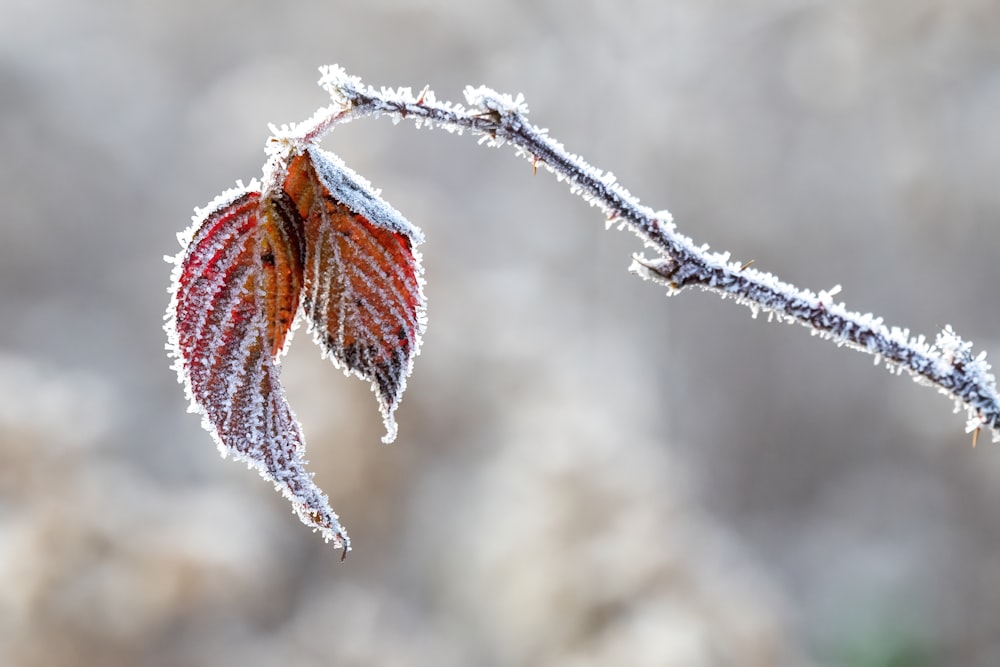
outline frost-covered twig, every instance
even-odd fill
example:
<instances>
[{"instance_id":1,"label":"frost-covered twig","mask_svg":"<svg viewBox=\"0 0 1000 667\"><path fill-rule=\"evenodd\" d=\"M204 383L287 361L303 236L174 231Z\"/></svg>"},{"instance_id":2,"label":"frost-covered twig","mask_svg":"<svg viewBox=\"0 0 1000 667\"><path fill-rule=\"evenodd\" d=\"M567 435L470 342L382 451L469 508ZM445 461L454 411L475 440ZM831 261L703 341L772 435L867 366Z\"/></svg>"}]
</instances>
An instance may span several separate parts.
<instances>
[{"instance_id":1,"label":"frost-covered twig","mask_svg":"<svg viewBox=\"0 0 1000 667\"><path fill-rule=\"evenodd\" d=\"M529 123L523 98L500 94L484 87L465 89L467 107L448 102L438 102L432 92L426 89L415 97L409 88L375 90L336 66L321 68L320 84L332 95L334 105L317 113L309 122L275 131L277 139L314 142L335 125L361 117L387 115L395 121L412 118L418 126L434 126L458 133L468 130L480 136L481 143L498 146L509 143L536 168L540 164L570 184L570 190L603 210L609 223L630 229L658 254L654 258L636 256L630 269L640 276L666 286L671 294L692 286L713 291L749 306L755 315L761 310L778 319L797 322L810 328L813 334L874 355L877 364L882 361L892 370L909 372L917 381L935 387L956 400L956 411L964 406L968 414L967 431L990 427L994 441L1000 440L1000 397L984 351L974 356L970 345L946 326L932 344L923 336L911 337L908 330L885 326L881 317L851 311L832 298L841 287L814 293L779 280L773 275L730 260L730 254L712 252L678 232L669 213L642 206L610 173L598 170L548 136L547 132Z\"/></svg>"}]
</instances>

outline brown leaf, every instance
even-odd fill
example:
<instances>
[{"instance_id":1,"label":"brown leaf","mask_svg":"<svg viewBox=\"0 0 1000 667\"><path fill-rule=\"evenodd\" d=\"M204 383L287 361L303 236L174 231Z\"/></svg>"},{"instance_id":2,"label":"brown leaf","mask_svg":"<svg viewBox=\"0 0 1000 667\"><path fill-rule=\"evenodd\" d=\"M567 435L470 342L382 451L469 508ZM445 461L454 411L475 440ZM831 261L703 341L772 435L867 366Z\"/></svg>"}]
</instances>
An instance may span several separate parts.
<instances>
[{"instance_id":1,"label":"brown leaf","mask_svg":"<svg viewBox=\"0 0 1000 667\"><path fill-rule=\"evenodd\" d=\"M393 414L401 399L425 323L425 301L422 291L422 267L414 246L422 240L422 234L334 156L315 147L291 158L283 187L303 220L304 268L303 306L316 340L339 368L371 382L387 429L383 442L391 442L397 433Z\"/></svg>"},{"instance_id":2,"label":"brown leaf","mask_svg":"<svg viewBox=\"0 0 1000 667\"><path fill-rule=\"evenodd\" d=\"M303 277L300 219L283 193L267 197L251 187L223 195L196 220L186 247L178 257L167 327L179 376L187 387L193 410L203 414L205 428L213 433L224 456L229 453L255 467L290 499L304 522L320 530L325 538L347 548L348 539L326 499L304 467L304 444L300 428L281 387L276 357L281 351L296 314Z\"/></svg>"}]
</instances>

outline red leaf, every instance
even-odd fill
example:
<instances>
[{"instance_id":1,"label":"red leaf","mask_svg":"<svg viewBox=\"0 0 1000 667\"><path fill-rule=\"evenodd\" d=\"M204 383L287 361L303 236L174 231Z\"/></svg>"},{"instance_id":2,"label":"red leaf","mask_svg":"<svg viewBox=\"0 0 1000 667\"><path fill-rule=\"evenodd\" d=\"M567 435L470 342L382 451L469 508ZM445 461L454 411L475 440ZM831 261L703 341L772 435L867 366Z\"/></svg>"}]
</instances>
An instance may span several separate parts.
<instances>
[{"instance_id":1,"label":"red leaf","mask_svg":"<svg viewBox=\"0 0 1000 667\"><path fill-rule=\"evenodd\" d=\"M167 315L167 329L178 375L187 388L193 410L203 414L203 425L213 434L224 457L229 453L255 467L290 499L302 520L320 530L325 538L347 549L349 541L325 495L316 487L304 466L304 445L301 430L280 386L278 358L296 314L303 279L301 222L286 195L264 196L253 187L227 192L196 217L185 248L175 260L173 295Z\"/></svg>"},{"instance_id":2,"label":"red leaf","mask_svg":"<svg viewBox=\"0 0 1000 667\"><path fill-rule=\"evenodd\" d=\"M380 198L372 189L337 158L315 147L291 158L283 191L290 197L303 221L304 257L303 306L316 340L339 368L371 382L386 426L385 442L391 442L397 433L393 414L402 396L425 324L425 301L422 291L422 267L414 246L423 240L420 232Z\"/></svg>"}]
</instances>

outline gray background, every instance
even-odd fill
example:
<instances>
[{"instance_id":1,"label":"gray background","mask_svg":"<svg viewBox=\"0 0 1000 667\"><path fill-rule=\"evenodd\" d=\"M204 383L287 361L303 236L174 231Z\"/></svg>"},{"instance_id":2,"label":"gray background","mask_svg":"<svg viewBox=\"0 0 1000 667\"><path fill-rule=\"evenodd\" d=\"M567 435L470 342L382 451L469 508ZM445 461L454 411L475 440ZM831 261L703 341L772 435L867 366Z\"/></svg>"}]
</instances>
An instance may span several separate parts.
<instances>
[{"instance_id":1,"label":"gray background","mask_svg":"<svg viewBox=\"0 0 1000 667\"><path fill-rule=\"evenodd\" d=\"M932 336L944 325L1000 355L1000 311L996 308L1000 151L1000 7L991 0L682 0L630 2L89 2L1 0L0 19L0 660L4 665L638 665L1000 665L1000 455L984 441L975 451L949 401L793 327L771 324L707 293L670 298L624 271L639 242L603 227L601 215L512 153L478 148L473 140L370 120L339 128L326 142L423 230L430 324L401 410L398 443L382 447L380 419L368 387L335 371L301 331L282 374L307 436L312 466L354 539L347 563L296 520L286 503L252 472L220 459L168 367L161 327L175 233L222 189L260 174L267 123L303 120L327 99L315 85L317 65L336 62L375 85L432 85L440 98L459 99L466 83L525 93L534 120L656 208L670 208L685 233L807 288L842 286L847 305Z\"/></svg>"}]
</instances>

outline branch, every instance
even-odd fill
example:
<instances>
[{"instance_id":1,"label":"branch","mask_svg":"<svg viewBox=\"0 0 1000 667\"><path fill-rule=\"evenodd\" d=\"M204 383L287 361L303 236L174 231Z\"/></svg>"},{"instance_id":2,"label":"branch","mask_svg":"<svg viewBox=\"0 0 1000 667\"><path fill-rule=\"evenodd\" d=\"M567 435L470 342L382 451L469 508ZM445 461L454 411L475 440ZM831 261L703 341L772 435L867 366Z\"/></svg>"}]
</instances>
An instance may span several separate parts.
<instances>
[{"instance_id":1,"label":"branch","mask_svg":"<svg viewBox=\"0 0 1000 667\"><path fill-rule=\"evenodd\" d=\"M691 239L678 232L669 213L644 207L608 172L602 172L562 147L543 130L529 123L523 97L512 98L483 87L465 89L467 108L450 102L438 103L432 91L426 89L415 98L409 88L376 90L335 66L321 68L320 84L329 92L335 104L318 112L312 119L292 127L272 128L272 156L291 145L303 146L315 143L336 125L364 117L387 115L395 121L412 118L418 126L438 127L460 134L467 130L480 136L480 142L494 147L509 143L536 168L541 165L569 184L571 191L605 211L607 224L629 229L657 254L652 259L636 255L629 271L666 287L670 295L691 287L709 290L748 306L755 316L762 310L778 320L793 321L810 328L812 334L870 354L897 374L905 370L918 382L933 387L955 399L955 412L964 407L968 414L967 433L990 427L994 441L1000 441L1000 397L984 351L973 357L972 345L962 339L947 325L931 344L923 335L912 337L907 329L885 326L881 317L853 312L831 298L840 291L840 285L817 294L784 282L773 275L730 260L730 253L710 252L707 245L696 246Z\"/></svg>"}]
</instances>

